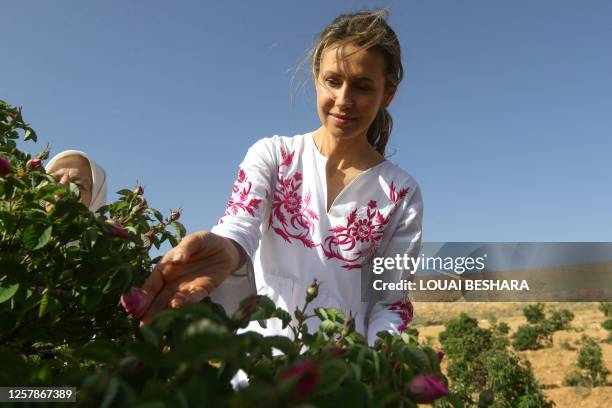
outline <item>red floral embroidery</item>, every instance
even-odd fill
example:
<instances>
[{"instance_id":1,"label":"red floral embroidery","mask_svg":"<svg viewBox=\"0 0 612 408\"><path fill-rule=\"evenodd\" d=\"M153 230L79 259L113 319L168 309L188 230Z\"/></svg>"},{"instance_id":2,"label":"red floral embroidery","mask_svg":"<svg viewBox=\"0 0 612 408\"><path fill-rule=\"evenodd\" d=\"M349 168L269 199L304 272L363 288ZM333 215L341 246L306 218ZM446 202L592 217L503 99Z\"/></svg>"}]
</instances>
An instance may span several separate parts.
<instances>
[{"instance_id":1,"label":"red floral embroidery","mask_svg":"<svg viewBox=\"0 0 612 408\"><path fill-rule=\"evenodd\" d=\"M315 228L314 222L319 220L318 214L309 208L311 200L311 195L309 191L302 197L301 193L302 179L302 173L296 172L290 177L286 175L287 169L292 163L295 151L288 153L281 149L281 154L282 160L279 166L273 200L272 207L270 214L268 227L271 228L287 242L291 243L291 238L301 241L306 247L311 248L318 246L311 238Z\"/></svg>"},{"instance_id":2,"label":"red floral embroidery","mask_svg":"<svg viewBox=\"0 0 612 408\"><path fill-rule=\"evenodd\" d=\"M389 197L395 206L402 198L404 198L410 189L408 187L403 189L401 189L397 194L395 191L394 183L392 182L390 186L390 187Z\"/></svg>"},{"instance_id":3,"label":"red floral embroidery","mask_svg":"<svg viewBox=\"0 0 612 408\"><path fill-rule=\"evenodd\" d=\"M370 200L367 207L365 217L357 219L357 209L353 210L348 217L346 225L333 227L330 231L333 235L326 237L324 241L323 250L328 259L332 258L336 258L346 262L342 267L348 269L352 269L361 268L375 253L380 244L380 241L383 236L385 227L395 211L397 207L397 203L406 196L409 191L408 187L402 189L397 193L393 181L390 186L389 197L394 206L387 216L383 216L378 208L376 200ZM367 245L365 249L356 249L357 241L363 245ZM340 252L350 252L349 255L344 255ZM353 249L355 253L350 253Z\"/></svg>"},{"instance_id":4,"label":"red floral embroidery","mask_svg":"<svg viewBox=\"0 0 612 408\"><path fill-rule=\"evenodd\" d=\"M367 261L375 252L379 245L384 232L385 225L389 222L389 217L384 217L378 208L376 201L371 200L368 205L365 218L357 219L357 209L354 209L350 214L347 220L347 224L343 226L336 226L329 231L334 234L325 238L322 248L328 259L336 258L346 262L342 267L348 269L362 268L362 261ZM358 241L369 246L365 250L360 249L346 256L340 252L351 252L356 246Z\"/></svg>"},{"instance_id":5,"label":"red floral embroidery","mask_svg":"<svg viewBox=\"0 0 612 408\"><path fill-rule=\"evenodd\" d=\"M247 176L244 170L240 167L237 179L234 184L232 190L232 196L226 206L225 215L238 215L239 211L243 211L253 217L255 216L255 211L259 206L261 199L249 197L251 193L252 185ZM223 219L220 219L218 223L222 223Z\"/></svg>"},{"instance_id":6,"label":"red floral embroidery","mask_svg":"<svg viewBox=\"0 0 612 408\"><path fill-rule=\"evenodd\" d=\"M398 328L400 332L404 332L409 324L413 319L414 315L414 311L412 303L408 300L401 300L396 302L395 302L388 306L388 310L396 311L399 315L402 321L402 323Z\"/></svg>"}]
</instances>

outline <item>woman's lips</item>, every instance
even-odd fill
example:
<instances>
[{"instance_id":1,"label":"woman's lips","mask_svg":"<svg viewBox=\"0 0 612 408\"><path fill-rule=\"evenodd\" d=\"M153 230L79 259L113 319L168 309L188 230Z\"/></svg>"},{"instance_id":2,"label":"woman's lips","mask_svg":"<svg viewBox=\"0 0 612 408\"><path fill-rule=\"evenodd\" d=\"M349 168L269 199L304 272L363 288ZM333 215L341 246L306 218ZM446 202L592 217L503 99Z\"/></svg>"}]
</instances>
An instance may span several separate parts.
<instances>
[{"instance_id":1,"label":"woman's lips","mask_svg":"<svg viewBox=\"0 0 612 408\"><path fill-rule=\"evenodd\" d=\"M335 122L342 125L349 124L356 119L351 117L345 116L338 116L330 113L330 115Z\"/></svg>"}]
</instances>

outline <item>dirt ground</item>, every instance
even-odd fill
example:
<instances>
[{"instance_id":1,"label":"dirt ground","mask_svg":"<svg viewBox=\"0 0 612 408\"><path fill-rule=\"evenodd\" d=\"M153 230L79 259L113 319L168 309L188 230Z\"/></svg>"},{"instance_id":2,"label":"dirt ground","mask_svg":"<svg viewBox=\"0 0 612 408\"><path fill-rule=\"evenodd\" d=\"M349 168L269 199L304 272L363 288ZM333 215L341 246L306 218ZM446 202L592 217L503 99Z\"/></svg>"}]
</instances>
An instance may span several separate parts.
<instances>
[{"instance_id":1,"label":"dirt ground","mask_svg":"<svg viewBox=\"0 0 612 408\"><path fill-rule=\"evenodd\" d=\"M548 398L555 402L557 407L612 407L612 375L608 377L608 386L589 389L563 386L563 378L574 369L579 347L577 343L583 333L598 340L603 352L603 357L607 368L612 372L612 345L600 341L607 337L607 333L600 325L605 319L603 314L598 308L598 303L592 302L560 303L546 303L546 310L553 308L565 308L571 310L575 316L570 329L554 333L552 348L517 353L531 362L535 376L543 387ZM463 312L477 319L482 327L489 327L492 322L506 322L511 328L510 335L522 324L527 323L521 310L530 303L514 302L501 303L463 302L444 303L438 302L415 302L415 318L412 325L420 331L420 341L437 349L441 348L437 336L444 328L443 323Z\"/></svg>"}]
</instances>

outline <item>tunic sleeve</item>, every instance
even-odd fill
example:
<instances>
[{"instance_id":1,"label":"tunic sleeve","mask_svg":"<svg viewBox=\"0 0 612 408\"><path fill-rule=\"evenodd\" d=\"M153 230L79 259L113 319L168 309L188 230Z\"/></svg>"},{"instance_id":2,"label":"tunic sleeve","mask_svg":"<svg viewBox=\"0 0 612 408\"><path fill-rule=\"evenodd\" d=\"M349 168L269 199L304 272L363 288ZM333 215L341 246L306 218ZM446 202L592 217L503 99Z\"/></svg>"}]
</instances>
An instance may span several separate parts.
<instances>
[{"instance_id":1,"label":"tunic sleeve","mask_svg":"<svg viewBox=\"0 0 612 408\"><path fill-rule=\"evenodd\" d=\"M268 205L268 200L271 194L276 165L275 163L274 146L270 137L260 140L250 147L244 159L240 165L237 178L232 187L232 194L227 204L225 212L217 224L212 228L210 232L235 240L244 250L251 259L258 247L261 236L260 226Z\"/></svg>"},{"instance_id":2,"label":"tunic sleeve","mask_svg":"<svg viewBox=\"0 0 612 408\"><path fill-rule=\"evenodd\" d=\"M211 299L222 305L228 314L232 314L237 308L241 300L257 292L255 281L252 259L259 245L261 234L260 227L268 205L268 200L271 195L276 166L273 141L270 137L260 140L250 147L245 157L239 167L237 178L233 185L231 197L227 204L225 212L217 224L211 229L212 233L232 239L244 249L248 257L247 262L237 271L212 292Z\"/></svg>"},{"instance_id":3,"label":"tunic sleeve","mask_svg":"<svg viewBox=\"0 0 612 408\"><path fill-rule=\"evenodd\" d=\"M403 332L412 319L413 315L412 305L408 298L407 292L396 290L388 290L380 291L373 288L373 281L379 279L385 282L399 282L403 280L412 280L414 276L407 269L394 267L389 269L385 268L381 274L375 274L370 270L371 277L370 284L366 290L369 306L367 338L369 344L373 346L377 338L377 332L386 331L394 335ZM405 254L409 257L418 257L421 243L423 203L419 187L415 184L411 189L406 197L398 203L399 220L387 245L379 256L385 259L390 258L396 259L398 254L403 260Z\"/></svg>"}]
</instances>

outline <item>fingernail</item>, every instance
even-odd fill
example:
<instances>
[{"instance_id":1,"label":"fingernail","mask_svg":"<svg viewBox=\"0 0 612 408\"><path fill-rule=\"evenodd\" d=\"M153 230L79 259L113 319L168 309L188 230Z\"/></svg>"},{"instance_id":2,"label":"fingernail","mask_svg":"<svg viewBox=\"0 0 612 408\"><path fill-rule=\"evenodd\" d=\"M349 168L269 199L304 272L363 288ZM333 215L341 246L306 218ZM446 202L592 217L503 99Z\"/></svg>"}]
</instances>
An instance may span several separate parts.
<instances>
[{"instance_id":1,"label":"fingernail","mask_svg":"<svg viewBox=\"0 0 612 408\"><path fill-rule=\"evenodd\" d=\"M171 302L171 307L175 309L180 308L183 304L183 302L179 299L173 299Z\"/></svg>"}]
</instances>

